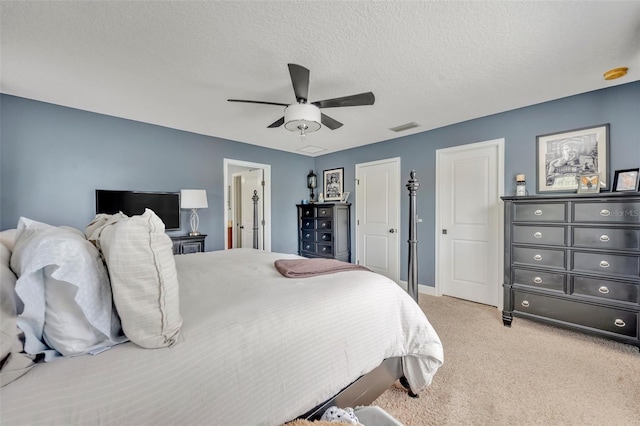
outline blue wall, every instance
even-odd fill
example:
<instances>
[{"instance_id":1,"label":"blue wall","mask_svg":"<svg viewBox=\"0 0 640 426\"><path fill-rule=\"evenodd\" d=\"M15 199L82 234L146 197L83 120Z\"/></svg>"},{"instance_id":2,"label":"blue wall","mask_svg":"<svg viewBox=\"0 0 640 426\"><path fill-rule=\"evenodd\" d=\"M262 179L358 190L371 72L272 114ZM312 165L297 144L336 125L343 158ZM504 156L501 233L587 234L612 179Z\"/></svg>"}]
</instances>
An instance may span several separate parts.
<instances>
[{"instance_id":1,"label":"blue wall","mask_svg":"<svg viewBox=\"0 0 640 426\"><path fill-rule=\"evenodd\" d=\"M505 138L505 185L504 194L514 194L516 174L523 173L527 176L527 187L530 194L535 194L536 158L536 136L545 134L610 123L610 157L609 172L610 186L615 170L640 167L640 81L514 110L396 139L326 155L316 158L316 169L320 176L323 170L344 166L345 185L343 190L352 192L351 203L355 192L355 164L395 157L401 157L401 279L406 280L407 275L408 227L408 191L405 187L411 170L415 170L420 184L417 200L418 215L424 220L418 228L419 283L434 286L435 272L435 183L436 150L453 146ZM356 242L352 234L352 247ZM352 220L356 213L352 208Z\"/></svg>"},{"instance_id":2,"label":"blue wall","mask_svg":"<svg viewBox=\"0 0 640 426\"><path fill-rule=\"evenodd\" d=\"M69 225L83 230L95 213L95 189L124 189L146 191L178 191L183 188L207 189L209 208L199 210L201 232L208 235L206 242L207 250L221 250L224 246L224 192L223 159L228 158L272 165L272 251L295 253L297 249L295 204L309 195L304 180L313 165L313 158L255 146L83 111L1 94L0 101L0 229L14 228L20 215L55 225ZM189 229L188 212L182 211L182 231Z\"/></svg>"},{"instance_id":3,"label":"blue wall","mask_svg":"<svg viewBox=\"0 0 640 426\"><path fill-rule=\"evenodd\" d=\"M393 157L401 157L402 194L407 195L405 184L411 170L415 169L421 184L418 194L418 212L424 221L419 228L419 282L433 286L435 273L435 187L428 182L435 182L435 153L437 149L505 137L505 195L514 192L515 174L526 173L529 192L535 192L535 156L536 136L610 122L610 181L615 170L640 167L640 81L477 119L425 132L319 157L315 159L265 148L72 109L0 94L0 229L13 228L21 215L56 225L64 224L82 228L93 216L95 188L173 191L190 187L208 189L210 209L200 210L200 230L207 235L208 250L223 249L223 158L270 164L272 172L272 251L292 253L296 251L296 203L308 196L304 178L312 167L321 175L322 170L344 166L345 189L355 195L354 178L355 164ZM402 196L401 241L407 241L408 196ZM407 263L407 244L401 244L401 266ZM188 229L187 213L183 213L183 229ZM401 268L401 278L406 281L406 268Z\"/></svg>"}]
</instances>

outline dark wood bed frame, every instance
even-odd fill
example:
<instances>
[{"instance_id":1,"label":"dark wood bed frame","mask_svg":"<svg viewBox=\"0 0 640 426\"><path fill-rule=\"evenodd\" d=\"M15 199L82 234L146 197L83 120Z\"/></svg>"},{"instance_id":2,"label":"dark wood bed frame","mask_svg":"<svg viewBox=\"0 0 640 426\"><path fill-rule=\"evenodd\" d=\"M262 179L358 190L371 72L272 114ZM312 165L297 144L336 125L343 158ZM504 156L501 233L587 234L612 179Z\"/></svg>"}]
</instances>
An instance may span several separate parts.
<instances>
[{"instance_id":1,"label":"dark wood bed frame","mask_svg":"<svg viewBox=\"0 0 640 426\"><path fill-rule=\"evenodd\" d=\"M299 417L310 420L318 420L329 407L336 406L341 408L361 406L370 404L393 385L398 380L407 391L410 397L419 397L410 390L407 380L403 375L402 357L387 358L377 367L370 372L360 377L329 400ZM407 185L409 192L409 208L410 214L409 227L408 278L408 285L407 290L410 296L418 303L417 254L417 223L416 192L419 184L416 178L415 170L412 170Z\"/></svg>"}]
</instances>

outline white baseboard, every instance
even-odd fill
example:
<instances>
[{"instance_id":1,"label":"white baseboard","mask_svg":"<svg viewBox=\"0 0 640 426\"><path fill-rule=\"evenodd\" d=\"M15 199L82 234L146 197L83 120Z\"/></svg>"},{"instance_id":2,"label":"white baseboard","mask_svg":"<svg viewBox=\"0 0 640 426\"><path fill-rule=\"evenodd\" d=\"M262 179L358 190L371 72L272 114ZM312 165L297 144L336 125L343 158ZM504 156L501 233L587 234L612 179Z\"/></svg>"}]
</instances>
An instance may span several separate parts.
<instances>
[{"instance_id":1,"label":"white baseboard","mask_svg":"<svg viewBox=\"0 0 640 426\"><path fill-rule=\"evenodd\" d=\"M435 287L427 286L428 285L419 284L418 287L418 293L434 296L436 295ZM398 284L406 291L407 291L408 283L405 281L400 281Z\"/></svg>"}]
</instances>

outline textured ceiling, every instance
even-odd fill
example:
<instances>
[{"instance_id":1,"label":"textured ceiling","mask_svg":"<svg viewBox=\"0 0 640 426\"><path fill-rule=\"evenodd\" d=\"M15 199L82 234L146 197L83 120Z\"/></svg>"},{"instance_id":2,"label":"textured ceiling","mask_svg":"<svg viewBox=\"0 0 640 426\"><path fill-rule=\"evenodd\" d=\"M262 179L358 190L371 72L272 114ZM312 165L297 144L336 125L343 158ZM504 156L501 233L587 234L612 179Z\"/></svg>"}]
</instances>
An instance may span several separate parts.
<instances>
[{"instance_id":1,"label":"textured ceiling","mask_svg":"<svg viewBox=\"0 0 640 426\"><path fill-rule=\"evenodd\" d=\"M3 93L292 152L308 146L319 155L415 133L487 115L633 81L640 80L640 1L464 2L357 1L163 2L140 1L12 2L1 1L1 62L0 89ZM267 129L268 125L283 116L283 107L226 102L232 98L291 103L295 100L286 63L295 63L311 69L309 100L314 101L371 91L377 96L374 106L323 109L324 113L345 124L333 131L323 127L302 142L296 134L281 128ZM601 76L607 69L629 66L628 76L607 82ZM388 129L414 121L419 127L398 133Z\"/></svg>"}]
</instances>

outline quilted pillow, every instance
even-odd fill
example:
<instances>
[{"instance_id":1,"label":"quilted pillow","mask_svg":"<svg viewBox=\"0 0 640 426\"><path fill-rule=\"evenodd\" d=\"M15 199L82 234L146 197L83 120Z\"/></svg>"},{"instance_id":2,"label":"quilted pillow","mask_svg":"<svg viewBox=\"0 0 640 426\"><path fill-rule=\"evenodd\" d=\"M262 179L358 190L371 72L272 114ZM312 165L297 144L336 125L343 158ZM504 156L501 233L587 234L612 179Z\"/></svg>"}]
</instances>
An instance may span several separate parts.
<instances>
[{"instance_id":1,"label":"quilted pillow","mask_svg":"<svg viewBox=\"0 0 640 426\"><path fill-rule=\"evenodd\" d=\"M81 232L73 228L52 226L20 217L14 250L11 259L11 266L17 275L16 292L24 304L24 308L17 320L18 325L25 335L25 352L32 354L44 353L47 361L59 356L71 356L98 352L115 344L126 341L126 337L122 334L119 320L114 308L107 272L96 248L86 240Z\"/></svg>"},{"instance_id":2,"label":"quilted pillow","mask_svg":"<svg viewBox=\"0 0 640 426\"><path fill-rule=\"evenodd\" d=\"M1 320L0 341L0 386L4 386L26 373L34 364L31 357L23 352L23 346L21 338L21 332L17 325L17 296L15 292L15 286L17 278L10 268L9 265L11 253L8 247L0 243L0 316Z\"/></svg>"},{"instance_id":3,"label":"quilted pillow","mask_svg":"<svg viewBox=\"0 0 640 426\"><path fill-rule=\"evenodd\" d=\"M115 304L119 314L124 332L130 340L144 348L156 348L173 346L177 341L183 320L179 311L179 287L171 239L165 234L164 222L151 210L147 208L143 214L129 217L113 216L105 221L103 225L85 231L96 244L102 253L108 268Z\"/></svg>"}]
</instances>

